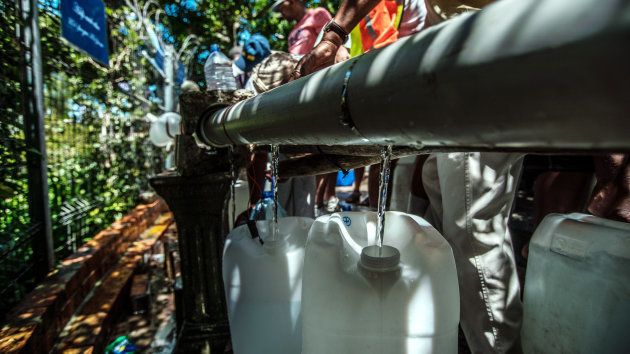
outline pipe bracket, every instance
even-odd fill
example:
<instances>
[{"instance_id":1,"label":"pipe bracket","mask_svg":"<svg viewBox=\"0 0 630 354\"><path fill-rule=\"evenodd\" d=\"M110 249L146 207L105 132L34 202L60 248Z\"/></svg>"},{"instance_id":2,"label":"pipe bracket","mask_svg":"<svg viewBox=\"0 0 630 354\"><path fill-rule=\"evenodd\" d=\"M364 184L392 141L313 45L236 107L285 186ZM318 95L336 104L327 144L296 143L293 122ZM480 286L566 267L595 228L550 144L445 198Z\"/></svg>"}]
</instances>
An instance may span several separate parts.
<instances>
[{"instance_id":1,"label":"pipe bracket","mask_svg":"<svg viewBox=\"0 0 630 354\"><path fill-rule=\"evenodd\" d=\"M348 100L348 95L349 91L348 88L350 80L352 76L353 70L360 58L359 56L351 63L345 74L342 88L341 93L341 113L339 122L342 126L347 127L356 135L368 141L358 130L351 116Z\"/></svg>"}]
</instances>

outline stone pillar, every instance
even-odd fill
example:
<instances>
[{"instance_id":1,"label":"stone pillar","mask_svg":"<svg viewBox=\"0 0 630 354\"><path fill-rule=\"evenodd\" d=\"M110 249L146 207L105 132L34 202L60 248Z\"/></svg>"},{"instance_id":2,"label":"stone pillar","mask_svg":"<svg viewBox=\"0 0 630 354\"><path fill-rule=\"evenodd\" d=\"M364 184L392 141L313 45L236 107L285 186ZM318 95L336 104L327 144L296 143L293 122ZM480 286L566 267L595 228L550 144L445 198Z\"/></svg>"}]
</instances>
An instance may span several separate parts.
<instances>
[{"instance_id":1,"label":"stone pillar","mask_svg":"<svg viewBox=\"0 0 630 354\"><path fill-rule=\"evenodd\" d=\"M226 305L221 272L221 266L224 235L223 226L225 201L229 195L231 180L229 173L217 173L200 176L180 176L172 172L154 178L151 182L158 194L163 197L173 213L177 225L183 287L181 300L183 318L181 330L177 346L178 352L203 352L222 353L229 340L229 330Z\"/></svg>"},{"instance_id":2,"label":"stone pillar","mask_svg":"<svg viewBox=\"0 0 630 354\"><path fill-rule=\"evenodd\" d=\"M230 192L232 179L231 170L233 165L240 167L244 164L244 153L231 153L226 149L216 149L200 147L196 142L194 135L198 125L198 118L213 104L231 104L249 96L238 91L234 94L193 92L180 95L180 109L182 118L181 135L176 136L175 142L176 170L163 173L151 179L151 184L156 191L166 202L174 215L178 233L178 240L181 263L182 290L176 301L184 308L178 308L177 313L183 314L178 320L179 331L176 352L181 353L223 353L230 340L226 304L222 278L222 256L224 241L227 231L227 210L226 205Z\"/></svg>"}]
</instances>

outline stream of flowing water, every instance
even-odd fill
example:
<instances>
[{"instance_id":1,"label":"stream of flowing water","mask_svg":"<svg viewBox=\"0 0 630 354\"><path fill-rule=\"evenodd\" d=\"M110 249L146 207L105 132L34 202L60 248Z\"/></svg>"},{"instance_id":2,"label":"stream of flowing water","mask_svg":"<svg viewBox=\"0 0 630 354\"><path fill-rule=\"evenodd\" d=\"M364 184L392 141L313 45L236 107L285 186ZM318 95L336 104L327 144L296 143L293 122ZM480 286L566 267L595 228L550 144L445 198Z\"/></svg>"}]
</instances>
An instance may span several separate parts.
<instances>
[{"instance_id":1,"label":"stream of flowing water","mask_svg":"<svg viewBox=\"0 0 630 354\"><path fill-rule=\"evenodd\" d=\"M278 221L278 174L279 152L279 145L271 145L271 158L272 162L271 166L272 178L273 198L272 229L271 240L277 240L279 232Z\"/></svg>"},{"instance_id":2,"label":"stream of flowing water","mask_svg":"<svg viewBox=\"0 0 630 354\"><path fill-rule=\"evenodd\" d=\"M382 148L380 152L381 158L381 167L379 185L378 213L377 234L377 246L381 249L383 245L385 220L385 210L387 202L389 178L390 178L390 167L392 152L392 145L387 145Z\"/></svg>"}]
</instances>

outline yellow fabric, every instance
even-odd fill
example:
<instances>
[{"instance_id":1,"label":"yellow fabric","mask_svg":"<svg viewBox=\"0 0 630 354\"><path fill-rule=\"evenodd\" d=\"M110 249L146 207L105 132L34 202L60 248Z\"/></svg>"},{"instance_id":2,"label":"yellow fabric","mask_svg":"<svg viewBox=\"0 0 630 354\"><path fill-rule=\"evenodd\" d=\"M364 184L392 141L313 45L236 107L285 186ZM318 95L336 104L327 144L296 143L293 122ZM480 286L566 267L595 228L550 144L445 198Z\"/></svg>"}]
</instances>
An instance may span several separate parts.
<instances>
[{"instance_id":1,"label":"yellow fabric","mask_svg":"<svg viewBox=\"0 0 630 354\"><path fill-rule=\"evenodd\" d=\"M396 29L399 29L402 18L404 8L403 3L405 2L401 1L397 7L397 12L395 20L395 25Z\"/></svg>"},{"instance_id":2,"label":"yellow fabric","mask_svg":"<svg viewBox=\"0 0 630 354\"><path fill-rule=\"evenodd\" d=\"M351 31L350 36L351 40L350 57L355 57L359 55L363 54L363 49L361 36L361 32L359 26L357 26Z\"/></svg>"}]
</instances>

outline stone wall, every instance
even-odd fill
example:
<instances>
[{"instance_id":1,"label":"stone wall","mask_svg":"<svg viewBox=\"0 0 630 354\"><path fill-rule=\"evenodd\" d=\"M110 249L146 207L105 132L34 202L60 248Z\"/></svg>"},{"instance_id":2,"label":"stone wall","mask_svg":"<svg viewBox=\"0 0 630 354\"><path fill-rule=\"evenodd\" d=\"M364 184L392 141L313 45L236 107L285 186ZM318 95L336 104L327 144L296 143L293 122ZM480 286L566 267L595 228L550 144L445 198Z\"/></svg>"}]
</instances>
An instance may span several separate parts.
<instances>
[{"instance_id":1,"label":"stone wall","mask_svg":"<svg viewBox=\"0 0 630 354\"><path fill-rule=\"evenodd\" d=\"M142 204L85 243L77 252L61 262L59 266L47 276L45 280L30 293L8 314L6 323L0 331L0 353L46 353L51 350L57 337L98 281L118 262L127 249L167 208L161 199L150 204Z\"/></svg>"}]
</instances>

